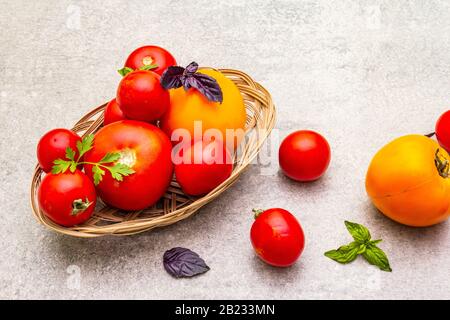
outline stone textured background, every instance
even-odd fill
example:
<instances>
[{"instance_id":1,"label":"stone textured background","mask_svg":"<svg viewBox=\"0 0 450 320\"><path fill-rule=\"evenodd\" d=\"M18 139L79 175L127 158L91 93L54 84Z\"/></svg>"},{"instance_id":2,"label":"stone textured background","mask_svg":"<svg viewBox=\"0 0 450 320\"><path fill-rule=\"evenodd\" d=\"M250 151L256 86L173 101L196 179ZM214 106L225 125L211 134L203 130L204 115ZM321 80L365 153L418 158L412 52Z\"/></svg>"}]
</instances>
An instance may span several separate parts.
<instances>
[{"instance_id":1,"label":"stone textured background","mask_svg":"<svg viewBox=\"0 0 450 320\"><path fill-rule=\"evenodd\" d=\"M378 148L393 138L404 134L431 132L438 116L450 106L450 5L448 1L198 1L11 1L0 0L0 131L0 167L3 173L0 188L0 244L0 298L151 298L266 298L335 299L450 298L450 248L449 221L427 229L413 229L392 222L373 209L365 195L364 176L371 157ZM35 162L35 147L41 135L53 127L69 127L90 109L112 98L119 80L117 71L130 51L143 44L158 44L169 49L183 66L194 60L203 65L241 69L251 75L272 93L278 111L277 126L280 138L297 129L316 129L328 138L334 152L327 176L315 183L305 184L294 183L278 173L253 165L231 189L190 219L165 228L135 236L86 240L59 235L48 230L34 221L29 204L29 187ZM249 240L252 207L268 207L281 206L295 213L305 229L307 244L301 260L290 269L276 269L265 265L254 256ZM324 257L323 252L351 240L342 222L346 219L369 226L374 237L383 239L381 246L389 255L393 273L381 272L360 259L344 267ZM198 252L209 264L211 271L195 279L175 280L165 273L161 261L163 252L175 246L185 246Z\"/></svg>"}]
</instances>

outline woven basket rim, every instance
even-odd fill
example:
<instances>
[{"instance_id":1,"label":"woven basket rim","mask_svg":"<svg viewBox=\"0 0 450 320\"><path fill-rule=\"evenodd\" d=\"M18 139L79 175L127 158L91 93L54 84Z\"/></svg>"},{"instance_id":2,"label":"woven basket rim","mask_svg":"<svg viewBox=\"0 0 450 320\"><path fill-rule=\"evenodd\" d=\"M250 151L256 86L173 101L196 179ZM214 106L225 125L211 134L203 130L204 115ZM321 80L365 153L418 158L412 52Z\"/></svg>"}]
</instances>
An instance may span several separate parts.
<instances>
[{"instance_id":1,"label":"woven basket rim","mask_svg":"<svg viewBox=\"0 0 450 320\"><path fill-rule=\"evenodd\" d=\"M36 164L31 186L30 200L33 213L38 222L57 232L68 235L88 238L109 235L121 236L135 234L175 223L188 217L218 196L235 182L239 176L257 156L263 144L269 135L275 124L275 108L270 93L262 86L242 71L231 69L218 69L210 68L221 72L235 83L239 89L246 103L247 114L249 117L249 106L253 106L254 110L251 118L254 123L246 132L246 136L252 133L260 135L252 131L258 129L262 131L262 136L258 136L255 141L250 155L243 159L236 159L232 174L227 180L203 197L194 198L183 195L193 201L156 217L139 218L138 220L129 220L125 216L121 222L105 225L82 225L66 228L55 223L45 216L38 206L37 199L37 191L43 172ZM108 103L104 103L89 112L77 121L72 130L76 132L84 131L83 135L94 132L100 128L103 123L103 110ZM162 217L166 220L154 225L150 223ZM133 221L139 221L138 226L132 227ZM133 211L127 214L133 215Z\"/></svg>"}]
</instances>

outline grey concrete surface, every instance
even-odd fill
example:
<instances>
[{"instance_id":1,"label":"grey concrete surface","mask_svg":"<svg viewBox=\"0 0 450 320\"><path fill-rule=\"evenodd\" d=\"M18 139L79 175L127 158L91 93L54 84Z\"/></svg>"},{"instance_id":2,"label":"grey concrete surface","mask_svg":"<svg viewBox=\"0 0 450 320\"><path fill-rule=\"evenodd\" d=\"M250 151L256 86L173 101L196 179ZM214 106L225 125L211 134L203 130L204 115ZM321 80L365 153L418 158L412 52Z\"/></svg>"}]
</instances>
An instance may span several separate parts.
<instances>
[{"instance_id":1,"label":"grey concrete surface","mask_svg":"<svg viewBox=\"0 0 450 320\"><path fill-rule=\"evenodd\" d=\"M364 174L373 153L386 142L403 134L432 132L437 117L450 105L450 3L446 1L197 1L11 1L0 0L0 131L0 167L2 171L0 187L0 298L75 299L117 298L146 299L181 298L394 299L450 299L450 244L449 221L427 229L408 228L390 221L375 210L367 199L364 188ZM325 177L315 183L305 184L294 183L275 170L269 173L254 164L234 186L191 218L166 228L134 236L85 240L59 235L38 224L33 218L29 203L29 187L35 161L35 147L41 135L53 127L68 127L89 110L113 97L119 77L116 72L130 51L143 44L157 44L168 48L183 66L194 60L203 65L241 69L251 75L272 93L278 111L277 126L280 138L297 129L314 129L326 135L332 147L332 163ZM252 223L251 208L283 207L295 213L306 231L307 245L300 261L292 268L278 269L267 266L255 257L249 241L249 230ZM342 222L346 219L369 226L373 236L384 240L380 246L388 253L393 273L381 272L360 259L349 265L342 266L324 257L323 252L351 240ZM174 280L165 272L161 262L163 252L175 246L185 246L198 252L212 268L208 273L193 279Z\"/></svg>"}]
</instances>

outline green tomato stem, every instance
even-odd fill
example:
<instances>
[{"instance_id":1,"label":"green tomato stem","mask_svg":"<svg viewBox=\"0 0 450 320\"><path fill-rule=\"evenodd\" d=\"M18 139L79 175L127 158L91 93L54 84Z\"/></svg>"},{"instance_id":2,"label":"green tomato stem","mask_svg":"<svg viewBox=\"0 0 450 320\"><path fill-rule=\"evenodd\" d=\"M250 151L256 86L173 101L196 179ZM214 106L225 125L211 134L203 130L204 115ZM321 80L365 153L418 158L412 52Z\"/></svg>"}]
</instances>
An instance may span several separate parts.
<instances>
[{"instance_id":1,"label":"green tomato stem","mask_svg":"<svg viewBox=\"0 0 450 320\"><path fill-rule=\"evenodd\" d=\"M261 213L262 213L266 210L260 209L252 209L252 211L254 214L254 219L257 219Z\"/></svg>"},{"instance_id":2,"label":"green tomato stem","mask_svg":"<svg viewBox=\"0 0 450 320\"><path fill-rule=\"evenodd\" d=\"M73 201L72 206L72 210L71 215L75 216L85 211L88 207L92 205L93 202L89 201L90 200L86 197L85 201L84 201L81 199L77 199Z\"/></svg>"}]
</instances>

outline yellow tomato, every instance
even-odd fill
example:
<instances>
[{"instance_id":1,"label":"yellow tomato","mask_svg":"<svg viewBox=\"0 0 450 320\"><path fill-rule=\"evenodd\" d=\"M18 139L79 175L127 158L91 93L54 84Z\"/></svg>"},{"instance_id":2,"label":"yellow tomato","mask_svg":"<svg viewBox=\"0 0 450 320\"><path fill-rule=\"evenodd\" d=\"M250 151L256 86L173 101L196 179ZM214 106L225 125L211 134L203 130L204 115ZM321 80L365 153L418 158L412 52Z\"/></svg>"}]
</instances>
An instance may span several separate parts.
<instances>
[{"instance_id":1,"label":"yellow tomato","mask_svg":"<svg viewBox=\"0 0 450 320\"><path fill-rule=\"evenodd\" d=\"M218 71L210 69L202 69L197 72L211 76L216 80L221 88L223 96L223 102L221 103L210 101L196 89L192 88L186 91L182 87L170 90L170 107L161 120L161 127L166 134L171 137L174 130L182 128L188 130L193 140L194 138L194 121L200 121L203 135L207 129L217 129L222 135L222 141L225 141L227 136L227 129L236 130L241 130L235 138L231 137L232 139L231 144L236 147L242 138L244 132L246 120L246 112L244 102L239 90L233 82Z\"/></svg>"},{"instance_id":2,"label":"yellow tomato","mask_svg":"<svg viewBox=\"0 0 450 320\"><path fill-rule=\"evenodd\" d=\"M372 160L366 176L366 190L374 205L383 213L390 218L400 223L411 226L429 226L444 221L450 214L450 185L448 160L450 160L449 154L433 140L421 135L407 135L394 140L379 150Z\"/></svg>"}]
</instances>

